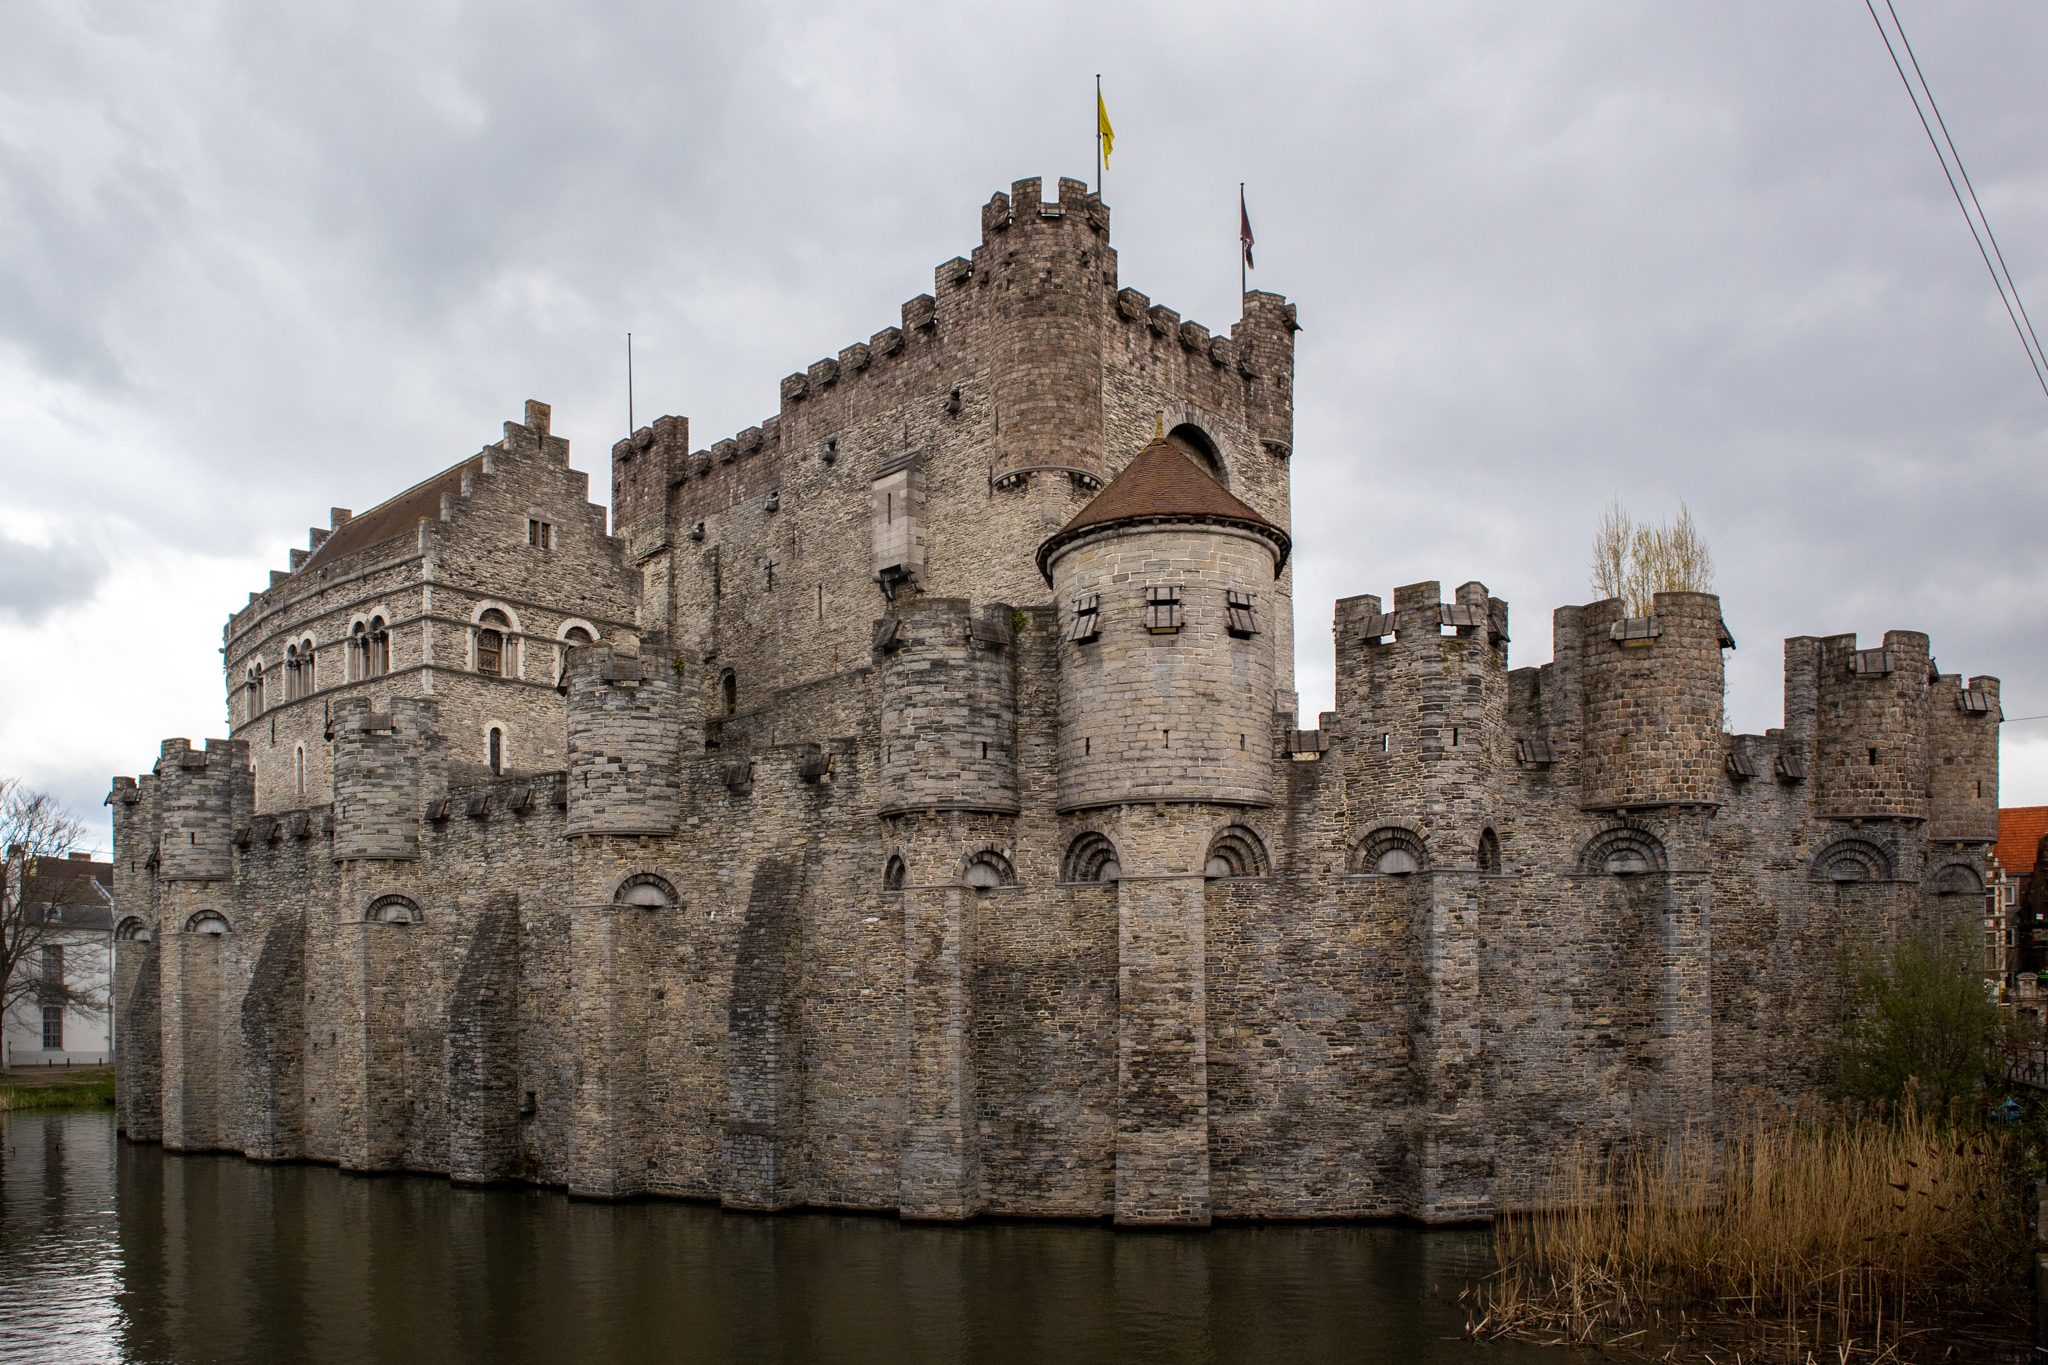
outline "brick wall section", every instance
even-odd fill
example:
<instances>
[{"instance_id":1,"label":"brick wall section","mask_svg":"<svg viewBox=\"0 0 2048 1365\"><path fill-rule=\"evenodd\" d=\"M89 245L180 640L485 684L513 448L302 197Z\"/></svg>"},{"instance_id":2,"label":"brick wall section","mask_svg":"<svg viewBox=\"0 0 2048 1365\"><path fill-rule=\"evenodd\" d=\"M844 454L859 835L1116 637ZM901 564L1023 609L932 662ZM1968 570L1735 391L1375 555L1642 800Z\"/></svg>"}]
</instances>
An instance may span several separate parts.
<instances>
[{"instance_id":1,"label":"brick wall section","mask_svg":"<svg viewBox=\"0 0 2048 1365\"><path fill-rule=\"evenodd\" d=\"M1063 549L1049 590L1035 555L1157 431L1179 434L1259 516L1288 525L1292 305L1257 293L1226 338L1118 286L1104 211L1072 185L1048 218L1030 181L983 211L981 244L871 339L789 375L773 418L696 452L682 418L664 418L614 448L615 537L539 406L432 486L446 501L408 531L301 558L228 624L228 679L311 630L323 664L312 695L232 716L232 740L166 746L154 772L112 789L120 911L154 932L117 950L120 1125L171 1146L772 1208L806 1204L951 1220L985 1213L1195 1226L1211 1218L1408 1216L1456 1221L1528 1196L1548 1154L1579 1139L1604 1152L1686 1122L1722 1124L1754 1089L1792 1099L1820 1085L1844 987L1839 958L1970 920L1996 799L1996 718L1954 711L1960 676L1928 680L1925 637L1895 631L1891 675L1851 677L1852 637L1787 641L1784 729L1740 737L1719 732L1720 603L1666 594L1653 645L1614 643L1615 602L1556 610L1552 664L1509 671L1506 606L1478 583L1397 588L1392 639L1363 636L1377 596L1337 604L1338 705L1296 760L1289 584L1266 542L1204 526L1123 526ZM917 578L875 579L874 478L901 468L925 541ZM375 611L392 627L393 672L350 682L325 661L352 621ZM475 672L474 614L495 602L517 619L504 678ZM1181 633L1144 630L1142 588L1183 586ZM559 631L576 619L599 635L556 691ZM1064 639L1082 585L1102 596L1099 643ZM1262 633L1229 638L1222 592L1252 592ZM644 873L674 889L672 905L624 908L619 888ZM1122 879L1092 882L1069 856L1080 839L1114 857ZM505 773L484 766L489 727L508 730ZM977 857L1006 870L996 888L961 885ZM411 902L410 924L368 919L384 896ZM1417 872L1378 872L1387 847L1415 851ZM874 627L895 618L902 648L875 653ZM549 516L555 545L528 544L526 521ZM229 922L223 936L186 931L203 910Z\"/></svg>"}]
</instances>

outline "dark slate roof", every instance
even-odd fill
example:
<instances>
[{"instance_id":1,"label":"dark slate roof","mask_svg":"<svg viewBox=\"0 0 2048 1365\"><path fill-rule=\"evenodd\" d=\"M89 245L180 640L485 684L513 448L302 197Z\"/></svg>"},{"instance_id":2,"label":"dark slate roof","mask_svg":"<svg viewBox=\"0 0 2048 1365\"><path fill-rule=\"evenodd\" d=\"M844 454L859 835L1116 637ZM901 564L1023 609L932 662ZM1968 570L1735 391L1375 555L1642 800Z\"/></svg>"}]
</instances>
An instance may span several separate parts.
<instances>
[{"instance_id":1,"label":"dark slate roof","mask_svg":"<svg viewBox=\"0 0 2048 1365\"><path fill-rule=\"evenodd\" d=\"M443 494L459 494L464 470L481 471L482 453L464 460L361 515L357 515L333 532L307 560L299 571L337 559L392 538L412 532L421 521L439 519Z\"/></svg>"},{"instance_id":2,"label":"dark slate roof","mask_svg":"<svg viewBox=\"0 0 2048 1365\"><path fill-rule=\"evenodd\" d=\"M1229 525L1252 531L1272 541L1277 551L1275 573L1285 563L1291 545L1288 535L1229 492L1177 446L1161 438L1148 445L1062 529L1042 544L1036 558L1049 583L1051 558L1058 549L1088 533L1112 525L1165 521Z\"/></svg>"}]
</instances>

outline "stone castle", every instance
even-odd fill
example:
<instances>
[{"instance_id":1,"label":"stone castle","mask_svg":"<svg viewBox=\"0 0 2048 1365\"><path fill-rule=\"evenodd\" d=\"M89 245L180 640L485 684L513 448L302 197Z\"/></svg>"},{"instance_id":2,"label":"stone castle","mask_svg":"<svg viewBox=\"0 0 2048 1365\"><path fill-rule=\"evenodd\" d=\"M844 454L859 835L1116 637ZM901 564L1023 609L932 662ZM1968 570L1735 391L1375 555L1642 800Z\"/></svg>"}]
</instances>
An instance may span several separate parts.
<instances>
[{"instance_id":1,"label":"stone castle","mask_svg":"<svg viewBox=\"0 0 2048 1365\"><path fill-rule=\"evenodd\" d=\"M993 196L973 255L948 261L892 327L784 379L775 416L696 450L685 418L664 417L613 446L611 528L540 402L483 450L361 517L340 510L224 628L230 739L167 742L148 776L114 779L121 1129L169 1147L563 1186L579 1196L688 1196L754 1211L820 1205L951 1221L987 1213L1197 1226L1217 1217L1482 1217L1562 1141L1620 1142L1816 1085L1840 1007L1843 954L1974 914L1997 824L1998 680L1940 673L1922 633L1788 639L1783 730L1723 733L1723 654L1735 645L1715 596L1661 593L1645 618L1610 600L1554 612L1552 664L1509 670L1509 607L1482 584L1421 583L1336 603L1337 709L1308 728L1294 712L1289 506L1295 306L1255 291L1225 336L1119 285L1106 207L1078 181Z\"/></svg>"}]
</instances>

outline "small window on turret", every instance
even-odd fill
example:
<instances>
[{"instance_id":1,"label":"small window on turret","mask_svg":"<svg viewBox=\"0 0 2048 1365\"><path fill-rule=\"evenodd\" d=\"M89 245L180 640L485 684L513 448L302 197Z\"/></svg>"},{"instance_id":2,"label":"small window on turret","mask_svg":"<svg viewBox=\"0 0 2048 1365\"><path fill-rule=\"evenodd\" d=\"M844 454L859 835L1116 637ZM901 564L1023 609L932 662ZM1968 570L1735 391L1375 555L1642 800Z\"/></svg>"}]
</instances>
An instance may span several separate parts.
<instances>
[{"instance_id":1,"label":"small window on turret","mask_svg":"<svg viewBox=\"0 0 2048 1365\"><path fill-rule=\"evenodd\" d=\"M1229 635L1235 638L1249 638L1258 632L1251 594L1228 590L1226 594L1227 610L1227 628Z\"/></svg>"},{"instance_id":2,"label":"small window on turret","mask_svg":"<svg viewBox=\"0 0 2048 1365\"><path fill-rule=\"evenodd\" d=\"M528 519L529 545L546 550L553 548L553 529L551 523L534 519Z\"/></svg>"},{"instance_id":3,"label":"small window on turret","mask_svg":"<svg viewBox=\"0 0 2048 1365\"><path fill-rule=\"evenodd\" d=\"M1146 626L1152 634L1166 634L1177 633L1185 623L1181 603L1181 588L1176 585L1146 587Z\"/></svg>"},{"instance_id":4,"label":"small window on turret","mask_svg":"<svg viewBox=\"0 0 2048 1365\"><path fill-rule=\"evenodd\" d=\"M1079 644L1089 643L1098 639L1100 634L1099 595L1089 595L1074 600L1074 616L1067 634L1068 641Z\"/></svg>"}]
</instances>

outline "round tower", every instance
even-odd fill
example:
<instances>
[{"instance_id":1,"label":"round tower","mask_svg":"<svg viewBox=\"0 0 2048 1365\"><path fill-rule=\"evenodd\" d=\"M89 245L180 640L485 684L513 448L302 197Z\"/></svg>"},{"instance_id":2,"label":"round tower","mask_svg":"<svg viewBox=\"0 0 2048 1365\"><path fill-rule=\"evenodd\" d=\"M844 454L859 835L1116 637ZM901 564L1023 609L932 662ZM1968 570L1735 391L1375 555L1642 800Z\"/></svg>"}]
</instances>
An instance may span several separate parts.
<instances>
[{"instance_id":1,"label":"round tower","mask_svg":"<svg viewBox=\"0 0 2048 1365\"><path fill-rule=\"evenodd\" d=\"M164 740L155 772L161 833L159 877L165 881L198 881L224 879L231 874L231 843L238 816L246 820L252 800L247 742L238 740L209 740L204 750L194 750L183 738Z\"/></svg>"},{"instance_id":2,"label":"round tower","mask_svg":"<svg viewBox=\"0 0 2048 1365\"><path fill-rule=\"evenodd\" d=\"M977 619L962 598L914 598L903 601L876 629L881 682L884 814L915 810L1014 812L1018 811L1013 608L993 604Z\"/></svg>"},{"instance_id":3,"label":"round tower","mask_svg":"<svg viewBox=\"0 0 2048 1365\"><path fill-rule=\"evenodd\" d=\"M1582 799L1589 808L1718 803L1722 782L1723 643L1728 641L1718 597L1708 593L1655 593L1650 617L1629 619L1619 599L1592 604L1582 611L1583 730Z\"/></svg>"},{"instance_id":4,"label":"round tower","mask_svg":"<svg viewBox=\"0 0 2048 1365\"><path fill-rule=\"evenodd\" d=\"M606 643L571 650L567 676L567 833L572 834L636 835L673 833L681 815L680 755L686 707L691 710L701 728L701 697L662 655L658 636L642 640L640 656L618 654Z\"/></svg>"},{"instance_id":5,"label":"round tower","mask_svg":"<svg viewBox=\"0 0 2048 1365\"><path fill-rule=\"evenodd\" d=\"M1827 638L1819 643L1815 811L1822 816L1924 818L1928 813L1930 702L1930 652L1928 636L1917 632L1891 630L1877 649L1859 649L1854 634Z\"/></svg>"},{"instance_id":6,"label":"round tower","mask_svg":"<svg viewBox=\"0 0 2048 1365\"><path fill-rule=\"evenodd\" d=\"M1263 804L1270 799L1273 764L1274 637L1269 617L1275 579L1290 549L1287 536L1227 491L1171 443L1155 441L1038 553L1039 567L1053 587L1062 630L1059 676L1059 805L1062 810L1157 801Z\"/></svg>"},{"instance_id":7,"label":"round tower","mask_svg":"<svg viewBox=\"0 0 2048 1365\"><path fill-rule=\"evenodd\" d=\"M419 857L419 833L424 801L438 795L445 782L445 744L438 730L438 703L427 699L395 699L381 713L365 698L337 708L334 719L334 857L337 861L360 859L413 859Z\"/></svg>"}]
</instances>

